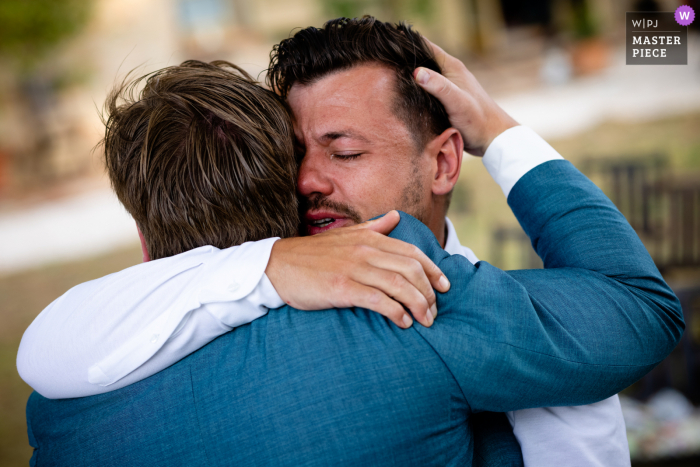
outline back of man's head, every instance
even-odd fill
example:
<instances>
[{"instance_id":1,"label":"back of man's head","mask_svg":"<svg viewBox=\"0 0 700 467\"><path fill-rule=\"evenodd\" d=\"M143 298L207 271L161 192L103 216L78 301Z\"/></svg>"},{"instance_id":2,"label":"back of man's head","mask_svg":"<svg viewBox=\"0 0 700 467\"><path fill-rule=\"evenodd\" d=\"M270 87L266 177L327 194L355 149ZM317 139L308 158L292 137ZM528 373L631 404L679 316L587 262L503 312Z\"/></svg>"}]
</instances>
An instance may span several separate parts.
<instances>
[{"instance_id":1,"label":"back of man's head","mask_svg":"<svg viewBox=\"0 0 700 467\"><path fill-rule=\"evenodd\" d=\"M420 66L441 72L440 67L420 34L405 23L394 24L379 21L369 15L361 18L340 18L329 21L321 28L310 27L299 31L291 37L274 46L267 78L269 86L285 98L295 82L302 85L311 84L329 74L363 64L378 63L395 70L397 79L394 112L407 126L419 148L451 126L445 110L441 103L418 86L412 78L413 69Z\"/></svg>"},{"instance_id":2,"label":"back of man's head","mask_svg":"<svg viewBox=\"0 0 700 467\"><path fill-rule=\"evenodd\" d=\"M145 238L150 258L156 259L173 255L201 246L210 245L223 248L274 236L287 237L295 234L298 227L297 199L295 194L296 170L291 119L280 98L259 86L248 74L230 63L188 61L179 66L171 66L116 87L110 94L105 105L108 116L103 143L107 169L112 185L119 199L136 221Z\"/></svg>"}]
</instances>

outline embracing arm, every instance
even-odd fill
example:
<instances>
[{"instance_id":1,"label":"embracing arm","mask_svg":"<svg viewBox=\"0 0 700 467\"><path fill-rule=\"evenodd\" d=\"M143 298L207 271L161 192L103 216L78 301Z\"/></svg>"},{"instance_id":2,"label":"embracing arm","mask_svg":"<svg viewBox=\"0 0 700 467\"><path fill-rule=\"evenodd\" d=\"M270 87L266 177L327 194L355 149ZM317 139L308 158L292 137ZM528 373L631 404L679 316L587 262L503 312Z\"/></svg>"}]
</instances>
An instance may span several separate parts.
<instances>
[{"instance_id":1,"label":"embracing arm","mask_svg":"<svg viewBox=\"0 0 700 467\"><path fill-rule=\"evenodd\" d=\"M417 69L415 74L418 84L444 104L452 123L462 134L467 150L475 155L483 155L483 163L496 182L500 185L506 197L521 177L541 163L562 158L543 139L527 128L518 126L488 95L463 63L428 41L438 62L442 68L442 76L426 69ZM570 407L535 408L510 412L508 416L514 428L514 433L522 446L524 459L527 465L544 465L564 455L567 463L579 465L593 464L622 466L629 465L629 454L622 415L617 395L594 404ZM486 449L482 453L490 456L494 453ZM475 433L480 431L475 425ZM495 414L485 413L487 417Z\"/></svg>"},{"instance_id":2,"label":"embracing arm","mask_svg":"<svg viewBox=\"0 0 700 467\"><path fill-rule=\"evenodd\" d=\"M532 131L519 125L488 96L462 62L431 45L445 75L421 68L415 70L416 82L443 102L452 123L462 135L469 152L484 156L484 164L501 186L512 209L544 263L545 270L503 272L482 261L475 267L457 255L437 263L453 282L452 290L437 300L442 318L430 329L417 328L444 359L463 388L466 398L475 410L505 411L536 407L589 404L607 398L637 380L673 350L685 328L678 300L664 281L637 235L609 199L571 164L555 156L556 152Z\"/></svg>"},{"instance_id":3,"label":"embracing arm","mask_svg":"<svg viewBox=\"0 0 700 467\"><path fill-rule=\"evenodd\" d=\"M516 183L507 200L547 269L504 272L482 261L475 267L459 256L446 257L438 264L452 281L453 289L437 298L441 319L430 329L416 328L442 357L459 382L473 410L506 411L533 407L588 404L609 397L637 380L668 355L680 338L684 325L678 300L663 280L641 242L622 215L597 187L565 160L545 162L531 170Z\"/></svg>"},{"instance_id":4,"label":"embracing arm","mask_svg":"<svg viewBox=\"0 0 700 467\"><path fill-rule=\"evenodd\" d=\"M280 306L281 302L265 277L264 270L275 239L268 239L222 250L212 247L202 247L171 257L149 262L76 286L47 307L26 330L19 348L17 363L20 376L39 393L50 398L65 398L85 396L106 392L125 386L160 371L232 328L249 322L267 313L268 307Z\"/></svg>"},{"instance_id":5,"label":"embracing arm","mask_svg":"<svg viewBox=\"0 0 700 467\"><path fill-rule=\"evenodd\" d=\"M433 322L428 310L436 302L433 287L446 291L450 284L439 283L442 273L425 255L411 246L385 236L400 219L394 211L383 218L357 226L333 231L313 238L261 240L222 250L212 247L202 247L171 257L145 263L75 287L47 307L35 320L24 334L17 357L18 370L22 378L39 393L48 398L67 398L93 395L121 388L157 373L234 328L250 322L288 301L303 309L323 309L328 307L361 305L383 314L402 327L410 326L412 320L400 304L389 299L389 295L404 303L418 321L429 326ZM363 283L369 276L374 282L372 288ZM328 305L330 299L339 303Z\"/></svg>"}]
</instances>

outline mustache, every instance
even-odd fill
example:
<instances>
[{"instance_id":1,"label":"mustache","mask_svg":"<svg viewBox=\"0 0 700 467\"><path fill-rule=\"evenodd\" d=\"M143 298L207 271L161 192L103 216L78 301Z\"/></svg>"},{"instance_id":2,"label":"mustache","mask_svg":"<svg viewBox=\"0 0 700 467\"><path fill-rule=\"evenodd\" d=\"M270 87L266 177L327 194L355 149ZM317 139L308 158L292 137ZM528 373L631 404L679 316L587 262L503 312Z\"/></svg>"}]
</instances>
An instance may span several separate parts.
<instances>
[{"instance_id":1,"label":"mustache","mask_svg":"<svg viewBox=\"0 0 700 467\"><path fill-rule=\"evenodd\" d=\"M350 206L346 204L334 201L322 196L317 196L310 198L303 198L299 204L301 213L303 219L303 214L310 210L319 210L324 208L342 215L352 220L358 224L362 222L362 219L358 212L356 211Z\"/></svg>"}]
</instances>

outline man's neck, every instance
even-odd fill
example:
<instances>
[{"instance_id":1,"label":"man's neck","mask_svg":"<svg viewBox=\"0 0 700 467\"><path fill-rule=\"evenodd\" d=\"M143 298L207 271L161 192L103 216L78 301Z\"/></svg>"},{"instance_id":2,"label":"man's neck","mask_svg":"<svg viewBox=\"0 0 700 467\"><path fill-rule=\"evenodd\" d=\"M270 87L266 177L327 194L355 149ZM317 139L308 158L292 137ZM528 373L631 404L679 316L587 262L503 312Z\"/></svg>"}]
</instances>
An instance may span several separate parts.
<instances>
[{"instance_id":1,"label":"man's neck","mask_svg":"<svg viewBox=\"0 0 700 467\"><path fill-rule=\"evenodd\" d=\"M428 208L416 217L423 221L424 224L432 231L442 248L445 248L446 238L446 209L444 197L433 197L433 198Z\"/></svg>"},{"instance_id":2,"label":"man's neck","mask_svg":"<svg viewBox=\"0 0 700 467\"><path fill-rule=\"evenodd\" d=\"M444 216L441 216L437 219L431 219L427 225L433 233L441 246L444 249L447 237L447 228Z\"/></svg>"}]
</instances>

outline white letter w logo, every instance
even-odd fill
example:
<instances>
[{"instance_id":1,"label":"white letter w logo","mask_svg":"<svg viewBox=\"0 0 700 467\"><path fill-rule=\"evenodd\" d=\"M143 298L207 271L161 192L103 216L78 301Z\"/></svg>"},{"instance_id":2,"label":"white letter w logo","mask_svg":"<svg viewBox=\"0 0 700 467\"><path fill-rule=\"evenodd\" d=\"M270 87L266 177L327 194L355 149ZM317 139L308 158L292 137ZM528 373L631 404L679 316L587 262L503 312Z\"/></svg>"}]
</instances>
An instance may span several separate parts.
<instances>
[{"instance_id":1,"label":"white letter w logo","mask_svg":"<svg viewBox=\"0 0 700 467\"><path fill-rule=\"evenodd\" d=\"M683 12L679 12L679 17L680 15L681 20L688 20L690 15L690 12L688 11L681 11Z\"/></svg>"}]
</instances>

